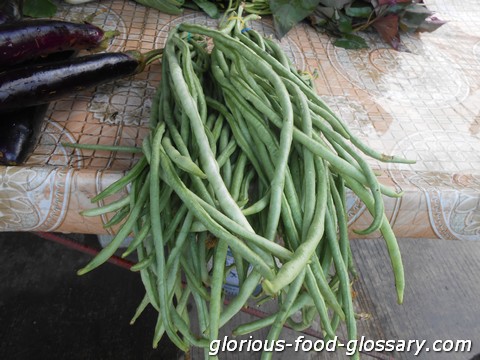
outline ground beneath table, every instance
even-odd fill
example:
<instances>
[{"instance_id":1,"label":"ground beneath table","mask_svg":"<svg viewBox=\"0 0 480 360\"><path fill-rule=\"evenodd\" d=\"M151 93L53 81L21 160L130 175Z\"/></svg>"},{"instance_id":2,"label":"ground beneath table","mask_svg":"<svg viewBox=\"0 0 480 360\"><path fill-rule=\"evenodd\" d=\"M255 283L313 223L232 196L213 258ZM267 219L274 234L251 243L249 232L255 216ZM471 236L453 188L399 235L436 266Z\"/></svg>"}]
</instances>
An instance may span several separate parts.
<instances>
[{"instance_id":1,"label":"ground beneath table","mask_svg":"<svg viewBox=\"0 0 480 360\"><path fill-rule=\"evenodd\" d=\"M41 239L32 233L0 233L0 359L30 359L35 358L62 359L175 359L182 357L167 340L156 351L150 348L156 317L155 312L150 309L131 327L129 321L143 295L143 287L138 275L111 264L106 264L88 275L79 277L74 273L88 261L89 256ZM472 351L468 353L423 353L416 358L413 353L393 354L364 354L363 359L471 359L480 352L480 284L477 277L480 272L480 243L421 239L399 239L404 260L407 283L404 304L400 306L396 304L393 280L385 247L382 240L352 240L352 247L361 277L355 284L356 298L356 311L371 315L359 321L359 335L371 339L427 340L427 346L438 340L452 340L467 339L472 341ZM286 351L273 359L345 359L344 354L309 354ZM235 354L219 357L225 359L254 359L253 354ZM250 315L242 313L234 319L231 326L254 318ZM281 336L287 341L294 341L298 334L285 329ZM77 236L77 241L91 243L96 241L95 236ZM202 353L194 350L191 355L193 360L200 358ZM266 332L254 333L255 339L263 339Z\"/></svg>"}]
</instances>

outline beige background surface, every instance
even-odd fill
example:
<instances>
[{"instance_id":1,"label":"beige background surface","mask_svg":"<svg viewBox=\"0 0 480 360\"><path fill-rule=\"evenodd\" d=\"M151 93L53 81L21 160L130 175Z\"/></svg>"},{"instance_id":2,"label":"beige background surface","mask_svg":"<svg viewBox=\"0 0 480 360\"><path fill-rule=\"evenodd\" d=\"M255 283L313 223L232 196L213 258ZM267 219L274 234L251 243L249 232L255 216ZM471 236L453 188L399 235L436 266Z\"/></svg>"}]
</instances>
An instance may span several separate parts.
<instances>
[{"instance_id":1,"label":"beige background surface","mask_svg":"<svg viewBox=\"0 0 480 360\"><path fill-rule=\"evenodd\" d=\"M426 5L449 23L433 33L402 35L401 51L393 51L374 33L362 33L370 47L365 50L347 50L334 47L329 37L316 31L306 24L299 24L280 43L298 68L317 74L316 83L319 94L363 140L376 150L418 160L415 165L396 165L371 162L372 166L381 173L381 182L405 192L401 199L385 199L388 216L398 237L414 237L471 240L480 240L480 19L480 7L475 0L465 1L429 0ZM83 218L78 212L93 206L89 199L129 169L137 159L132 154L77 150L63 147L61 143L140 145L148 130L150 102L158 82L161 66L154 64L140 75L98 87L51 104L39 144L25 165L20 167L0 167L0 231L52 231L103 234L107 231L101 226L108 218ZM79 20L97 10L98 14L93 22L108 30L118 30L120 34L109 47L113 51L131 49L146 51L163 46L170 27L184 21L216 26L217 22L199 13L186 12L181 17L172 17L129 1L114 0L76 6L62 5L57 14L59 18ZM348 206L351 229L360 228L370 220L365 208L355 197L349 195ZM252 25L267 35L273 34L271 20L266 18Z\"/></svg>"}]
</instances>

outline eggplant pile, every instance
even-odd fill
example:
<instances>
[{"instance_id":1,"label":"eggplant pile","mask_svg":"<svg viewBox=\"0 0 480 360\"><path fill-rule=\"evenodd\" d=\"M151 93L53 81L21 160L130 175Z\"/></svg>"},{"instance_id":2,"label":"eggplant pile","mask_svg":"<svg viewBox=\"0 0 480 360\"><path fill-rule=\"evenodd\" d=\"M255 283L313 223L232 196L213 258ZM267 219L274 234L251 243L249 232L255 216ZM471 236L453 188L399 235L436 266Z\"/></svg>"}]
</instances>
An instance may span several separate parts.
<instances>
[{"instance_id":1,"label":"eggplant pile","mask_svg":"<svg viewBox=\"0 0 480 360\"><path fill-rule=\"evenodd\" d=\"M76 57L77 53L82 50L100 50L114 34L87 23L80 24L56 20L19 20L11 16L11 20L0 25L0 165L21 165L31 152L38 139L40 129L50 102L105 83L139 73L150 63L161 56L162 50L154 50L144 54L134 51L97 53Z\"/></svg>"}]
</instances>

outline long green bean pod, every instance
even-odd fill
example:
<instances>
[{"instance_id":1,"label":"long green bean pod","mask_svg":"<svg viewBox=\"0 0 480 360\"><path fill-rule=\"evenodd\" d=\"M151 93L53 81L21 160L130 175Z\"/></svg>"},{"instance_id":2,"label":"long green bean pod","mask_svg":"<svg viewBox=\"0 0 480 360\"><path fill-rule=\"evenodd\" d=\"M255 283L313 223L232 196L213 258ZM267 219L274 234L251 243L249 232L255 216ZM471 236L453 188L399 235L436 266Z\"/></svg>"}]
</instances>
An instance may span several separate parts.
<instances>
[{"instance_id":1,"label":"long green bean pod","mask_svg":"<svg viewBox=\"0 0 480 360\"><path fill-rule=\"evenodd\" d=\"M398 197L402 194L382 184L364 156L383 161L411 163L411 161L381 154L365 145L314 91L314 79L297 70L278 42L266 38L245 23L257 15L242 17L243 8L241 4L238 13L227 10L223 29L217 30L199 25L183 23L173 28L168 36L163 53L161 79L154 97L150 117L150 133L145 136L141 147L87 146L94 150L143 152L132 169L92 199L94 203L115 196L108 204L81 212L85 216L109 216L108 228L120 224L113 241L78 273L83 274L103 264L116 251L127 236L135 237L122 256L137 254L138 261L131 269L139 272L146 292L134 315L133 322L150 303L158 315L152 343L155 348L165 334L179 348L187 352L192 345L204 348L205 358L217 359L209 354L209 345L220 337L220 330L244 307L276 301L278 310L264 318L238 326L233 333L238 336L270 326L267 341L277 341L285 324L298 331L303 331L318 318L325 339L333 339L340 325L345 323L349 340L356 339L357 333L349 273L355 276L349 238L345 188L349 189L364 202L374 220L361 234L380 230L385 240L394 273L398 302L403 302L404 272L398 243L386 216L383 196ZM239 282L227 289L227 280L236 270ZM273 352L262 353L262 359L274 358ZM249 7L253 12L264 7L261 3ZM187 304L194 304L196 311L187 311ZM294 320L292 316L299 312L302 320ZM118 194L123 188L130 191L124 195ZM235 286L239 292L230 297Z\"/></svg>"}]
</instances>

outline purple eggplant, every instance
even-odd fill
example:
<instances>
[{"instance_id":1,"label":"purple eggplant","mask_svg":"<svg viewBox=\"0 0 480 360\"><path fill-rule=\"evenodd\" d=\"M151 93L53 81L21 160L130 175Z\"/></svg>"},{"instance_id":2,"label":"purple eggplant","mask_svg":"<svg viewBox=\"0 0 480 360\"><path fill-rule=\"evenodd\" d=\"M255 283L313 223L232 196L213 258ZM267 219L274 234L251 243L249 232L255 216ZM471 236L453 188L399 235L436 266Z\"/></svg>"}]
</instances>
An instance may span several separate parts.
<instances>
[{"instance_id":1,"label":"purple eggplant","mask_svg":"<svg viewBox=\"0 0 480 360\"><path fill-rule=\"evenodd\" d=\"M0 112L0 165L20 165L26 160L33 150L39 137L41 129L49 104L40 104L42 105L31 106ZM72 58L76 55L75 51L65 51L63 52L50 54L41 60L50 61L55 61L66 60Z\"/></svg>"},{"instance_id":2,"label":"purple eggplant","mask_svg":"<svg viewBox=\"0 0 480 360\"><path fill-rule=\"evenodd\" d=\"M53 101L69 95L75 94L83 90L97 86L104 83L136 74L142 72L145 66L161 56L162 48L142 54L137 51L130 51L114 53L101 53L75 58L70 60L16 68L0 73L0 110L7 110L27 106L37 105Z\"/></svg>"},{"instance_id":3,"label":"purple eggplant","mask_svg":"<svg viewBox=\"0 0 480 360\"><path fill-rule=\"evenodd\" d=\"M0 112L0 165L21 165L31 153L38 140L42 124L48 108L48 103L43 105L27 107L10 111L6 111Z\"/></svg>"},{"instance_id":4,"label":"purple eggplant","mask_svg":"<svg viewBox=\"0 0 480 360\"><path fill-rule=\"evenodd\" d=\"M40 20L24 20L1 25L0 28L0 68L3 68L52 53L73 50L86 50L104 47L106 42L117 32L106 32L94 25L86 23L81 24L63 21L38 19Z\"/></svg>"}]
</instances>

